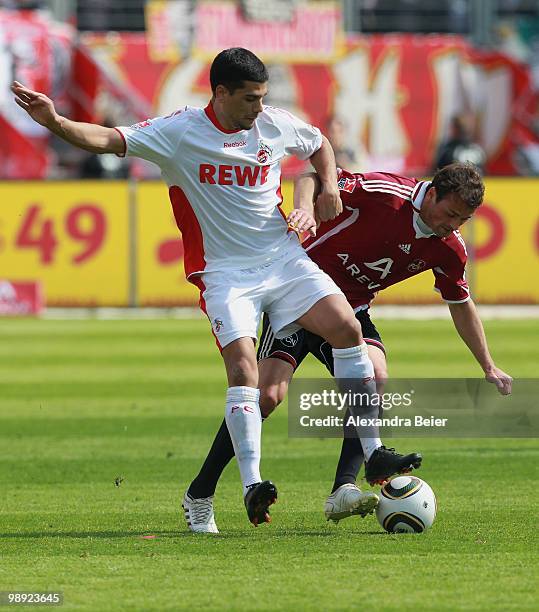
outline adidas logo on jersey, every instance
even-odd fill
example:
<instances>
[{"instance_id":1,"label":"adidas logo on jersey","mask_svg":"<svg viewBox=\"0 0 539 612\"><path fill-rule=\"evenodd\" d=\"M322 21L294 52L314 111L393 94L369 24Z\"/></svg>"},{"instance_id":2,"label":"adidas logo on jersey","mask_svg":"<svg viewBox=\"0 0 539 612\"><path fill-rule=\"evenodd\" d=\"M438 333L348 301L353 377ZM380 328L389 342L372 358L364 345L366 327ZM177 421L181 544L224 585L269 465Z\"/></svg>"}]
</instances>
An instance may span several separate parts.
<instances>
[{"instance_id":1,"label":"adidas logo on jersey","mask_svg":"<svg viewBox=\"0 0 539 612\"><path fill-rule=\"evenodd\" d=\"M399 244L399 247L404 253L409 254L410 254L411 246L411 244L407 243L405 244Z\"/></svg>"}]
</instances>

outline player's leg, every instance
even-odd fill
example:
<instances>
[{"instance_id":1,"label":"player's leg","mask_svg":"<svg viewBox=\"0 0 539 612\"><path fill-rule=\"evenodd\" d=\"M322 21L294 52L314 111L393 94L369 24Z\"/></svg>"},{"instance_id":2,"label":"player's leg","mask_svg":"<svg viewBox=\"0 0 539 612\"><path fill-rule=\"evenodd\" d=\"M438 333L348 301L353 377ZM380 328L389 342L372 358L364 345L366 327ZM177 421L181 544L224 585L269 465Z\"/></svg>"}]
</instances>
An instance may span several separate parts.
<instances>
[{"instance_id":1,"label":"player's leg","mask_svg":"<svg viewBox=\"0 0 539 612\"><path fill-rule=\"evenodd\" d=\"M323 339L303 330L299 331L279 340L263 334L259 351L259 357L263 357L259 364L260 407L263 415L268 416L284 398L287 392L289 384L294 372L310 351L333 372L333 359L331 353L331 348ZM325 511L327 519L336 521L354 514L364 516L373 512L378 502L378 497L372 492L363 492L355 485L355 478L363 460L363 452L358 437L350 442L356 442L359 447L359 455L356 447L345 456L348 462L357 462L357 466L346 465L343 469L348 469L353 475L351 482L354 484L341 486L335 495L331 494L326 502ZM320 349L321 345L328 345L330 354Z\"/></svg>"},{"instance_id":2,"label":"player's leg","mask_svg":"<svg viewBox=\"0 0 539 612\"><path fill-rule=\"evenodd\" d=\"M351 391L368 394L372 397L376 392L374 377L374 367L368 355L368 348L363 339L361 329L357 332L349 318L351 308L345 300L339 300L339 296L330 295L317 303L298 322L325 338L333 347L334 369L335 377L340 380L353 381ZM384 482L393 474L406 472L421 465L422 458L419 453L403 455L382 445L377 426L360 427L359 437L366 461L366 479L371 484ZM368 405L354 406L350 409L356 417L374 418L378 416L377 402L368 402ZM361 341L355 346L347 346L359 337ZM354 317L354 322L361 327L358 321ZM335 320L340 327L335 328Z\"/></svg>"},{"instance_id":3,"label":"player's leg","mask_svg":"<svg viewBox=\"0 0 539 612\"><path fill-rule=\"evenodd\" d=\"M263 326L257 355L258 365L260 395L259 404L263 420L267 417L283 399L296 366L304 358L301 354L301 336L297 334L282 341L276 341L267 316L264 316ZM223 419L209 452L198 474L191 483L187 492L192 499L205 499L213 496L219 479L224 469L234 456L234 449L226 423Z\"/></svg>"},{"instance_id":4,"label":"player's leg","mask_svg":"<svg viewBox=\"0 0 539 612\"><path fill-rule=\"evenodd\" d=\"M352 309L341 291L330 277L319 269L317 265L299 250L293 259L287 260L273 275L273 301L265 307L277 338L287 336L299 326L327 340L333 347L335 377L342 383L354 388L344 390L373 398L376 393L373 365L368 355L367 346L363 339L360 323L356 319ZM377 426L361 427L360 439L367 462L376 453L376 470L370 470L367 476L378 475L382 468L389 472L386 477L403 469L401 456L383 448ZM377 402L369 401L353 407L354 416L377 417ZM421 460L420 455L413 455L414 466L418 466Z\"/></svg>"},{"instance_id":5,"label":"player's leg","mask_svg":"<svg viewBox=\"0 0 539 612\"><path fill-rule=\"evenodd\" d=\"M258 371L254 343L261 314L261 301L259 292L260 280L255 272L247 274L236 272L225 275L218 273L206 273L200 281L201 295L201 307L208 316L225 364L228 382L225 404L225 419L239 467L249 519L254 524L270 520L266 508L276 500L277 491L270 481L262 481L260 473L261 435L261 417L259 404Z\"/></svg>"},{"instance_id":6,"label":"player's leg","mask_svg":"<svg viewBox=\"0 0 539 612\"><path fill-rule=\"evenodd\" d=\"M350 414L348 410L345 418L344 435L334 481L331 493L334 493L341 486L347 484L355 484L361 467L364 461L364 452L355 427L346 424L346 420ZM387 367L385 353L381 348L370 343L370 338L366 338L369 357L373 363L375 375L377 393L383 393L383 384L387 377Z\"/></svg>"},{"instance_id":7,"label":"player's leg","mask_svg":"<svg viewBox=\"0 0 539 612\"><path fill-rule=\"evenodd\" d=\"M266 419L285 398L289 384L294 372L293 366L289 363L278 358L266 358L259 362L260 407L263 419Z\"/></svg>"},{"instance_id":8,"label":"player's leg","mask_svg":"<svg viewBox=\"0 0 539 612\"><path fill-rule=\"evenodd\" d=\"M275 486L269 481L262 481L260 474L261 440L261 430L262 420L259 403L258 374L255 349L251 338L241 338L224 348L222 352L229 384L226 403L225 418L239 468L244 489L245 503L250 521L256 526L261 523L270 521L268 507L276 501L277 493Z\"/></svg>"},{"instance_id":9,"label":"player's leg","mask_svg":"<svg viewBox=\"0 0 539 612\"><path fill-rule=\"evenodd\" d=\"M330 494L326 500L324 510L327 519L335 522L354 515L364 517L373 512L378 503L378 496L371 491L361 491L356 482L359 471L364 460L363 448L357 434L356 427L345 425L350 412L346 412L341 451L336 471L335 480ZM361 311L355 314L361 324L368 346L369 356L373 364L375 373L377 392L382 392L383 382L387 376L385 356L381 339L374 325L370 320L367 311ZM307 332L310 352L327 368L331 375L334 375L332 347L323 338Z\"/></svg>"},{"instance_id":10,"label":"player's leg","mask_svg":"<svg viewBox=\"0 0 539 612\"><path fill-rule=\"evenodd\" d=\"M258 375L253 339L249 337L242 337L227 344L222 350L229 386L226 394L225 407L225 418L215 438L209 453L198 475L191 484L184 497L183 506L187 522L192 531L217 533L213 511L213 497L218 479L231 458L236 454L245 495L262 481L260 473L261 439L261 417L259 404ZM264 485L268 490L264 495L271 492L273 498L273 486ZM248 508L249 519L254 518ZM262 522L256 516L256 523Z\"/></svg>"},{"instance_id":11,"label":"player's leg","mask_svg":"<svg viewBox=\"0 0 539 612\"><path fill-rule=\"evenodd\" d=\"M333 376L333 358L331 345L322 338L302 329L282 339L277 339L265 316L259 351L259 371L260 403L262 414L267 417L285 397L292 375L308 353L312 353L329 371ZM332 493L343 484L355 484L356 478L364 458L361 444L353 427L349 436L344 438L335 484ZM368 334L367 340L369 353L372 357L377 381L377 389L387 377L386 363L381 338L366 312L356 315Z\"/></svg>"},{"instance_id":12,"label":"player's leg","mask_svg":"<svg viewBox=\"0 0 539 612\"><path fill-rule=\"evenodd\" d=\"M200 499L212 497L215 493L216 486L223 471L230 461L234 456L234 450L225 419L224 418L214 439L211 447L198 474L191 483L187 491L190 496L195 499Z\"/></svg>"},{"instance_id":13,"label":"player's leg","mask_svg":"<svg viewBox=\"0 0 539 612\"><path fill-rule=\"evenodd\" d=\"M359 471L364 460L363 450L355 428L345 424L343 440L332 491L333 493L344 484L355 484ZM383 387L387 377L387 364L385 350L380 334L370 317L368 309L363 309L356 312L355 317L361 324L363 336L368 348L368 354L373 364L376 383L376 390L378 394L383 393ZM318 350L323 356L324 361L330 364L329 370L333 375L333 359L331 347L325 342ZM350 415L348 410L346 417Z\"/></svg>"},{"instance_id":14,"label":"player's leg","mask_svg":"<svg viewBox=\"0 0 539 612\"><path fill-rule=\"evenodd\" d=\"M263 321L263 325L257 357L258 359L260 398L260 406L263 418L267 418L282 401L286 395L291 380L295 371L300 365L309 351L306 331L301 329L281 339L277 339L268 317L265 313Z\"/></svg>"},{"instance_id":15,"label":"player's leg","mask_svg":"<svg viewBox=\"0 0 539 612\"><path fill-rule=\"evenodd\" d=\"M268 314L278 339L286 336L297 329L298 324L316 334L319 329L314 325L310 325L309 314L315 318L329 316L332 321L319 321L319 328L326 339L336 346L341 347L357 361L358 350L349 351L349 347L357 347L362 340L360 324L355 320L352 310L341 291L331 279L325 274L304 254L298 254L297 258L285 265L277 276L276 293L279 298L269 305ZM334 520L341 518L340 509L341 501L345 501L348 506L352 505L356 514L364 515L373 511L378 501L377 496L371 492L363 493L354 484L353 491L340 491L345 500L337 499L331 508L335 515ZM352 375L347 377L367 378L372 381L374 374L369 358L363 360L364 371L358 371L357 366ZM327 312L315 311L315 305L329 301L334 302ZM331 334L325 333L327 324L331 326ZM350 512L346 510L344 515L349 516Z\"/></svg>"},{"instance_id":16,"label":"player's leg","mask_svg":"<svg viewBox=\"0 0 539 612\"><path fill-rule=\"evenodd\" d=\"M315 334L324 338L332 347L332 352L334 363L334 375L339 380L341 385L347 380L354 388L344 390L368 395L372 397L376 391L374 376L374 368L368 354L368 348L363 338L361 326L355 317L351 307L343 295L329 295L320 300L306 313L296 321L302 326ZM360 437L364 454L368 460L375 450L382 445L377 427L364 427ZM373 407L370 402L362 405L353 407L354 416L369 417L375 416Z\"/></svg>"},{"instance_id":17,"label":"player's leg","mask_svg":"<svg viewBox=\"0 0 539 612\"><path fill-rule=\"evenodd\" d=\"M375 393L374 370L368 355L366 345L363 341L360 324L355 318L353 311L342 292L328 275L321 271L317 266L298 245L295 256L274 270L272 279L273 299L265 308L277 338L285 337L300 327L322 337L332 345L335 364L335 376L339 379L354 379L354 384L362 387L361 392L369 395ZM367 458L381 443L377 431L367 431L363 437L362 444Z\"/></svg>"},{"instance_id":18,"label":"player's leg","mask_svg":"<svg viewBox=\"0 0 539 612\"><path fill-rule=\"evenodd\" d=\"M258 362L260 397L259 404L263 420L273 411L286 395L289 382L295 369L301 362L307 353L304 341L305 332L303 330L279 341L275 339L268 317L264 315L262 331L257 356ZM234 448L225 420L223 420L201 469L191 484L184 499L187 504L199 504L203 516L205 507L213 503L213 498L218 481L225 467L234 456ZM217 531L210 524L206 530L202 524L199 531Z\"/></svg>"},{"instance_id":19,"label":"player's leg","mask_svg":"<svg viewBox=\"0 0 539 612\"><path fill-rule=\"evenodd\" d=\"M245 361L244 349L248 355L253 343L251 338L243 338L226 346L222 353L226 368L228 362L227 372L229 384L229 389L227 393L227 405L231 401L243 401L244 397L253 400L258 400L258 393L250 393L248 389L258 387L257 379L256 362L252 363L254 355L249 355ZM220 476L226 466L234 456L234 449L225 417L208 454L200 471L189 487L188 492L192 498L199 499L213 496ZM247 476L250 485L260 479L260 471L255 471L254 475ZM249 437L253 437L251 431ZM253 468L247 467L247 471Z\"/></svg>"}]
</instances>

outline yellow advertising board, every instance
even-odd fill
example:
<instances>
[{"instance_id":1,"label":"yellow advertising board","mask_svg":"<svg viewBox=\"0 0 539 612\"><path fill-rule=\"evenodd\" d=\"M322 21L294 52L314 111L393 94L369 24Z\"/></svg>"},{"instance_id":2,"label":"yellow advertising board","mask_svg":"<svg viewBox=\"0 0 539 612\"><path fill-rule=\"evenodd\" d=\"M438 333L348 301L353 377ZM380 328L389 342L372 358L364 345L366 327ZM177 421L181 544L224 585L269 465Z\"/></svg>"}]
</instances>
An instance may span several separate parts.
<instances>
[{"instance_id":1,"label":"yellow advertising board","mask_svg":"<svg viewBox=\"0 0 539 612\"><path fill-rule=\"evenodd\" d=\"M183 248L179 231L175 223L167 187L163 182L147 182L137 184L136 253L137 304L143 306L159 306L198 305L198 289L185 279L183 260Z\"/></svg>"},{"instance_id":2,"label":"yellow advertising board","mask_svg":"<svg viewBox=\"0 0 539 612\"><path fill-rule=\"evenodd\" d=\"M462 227L462 233L468 248L469 262L467 268L467 276L473 299L478 302L491 304L506 303L539 304L539 180L520 178L489 178L485 180L486 191L484 204L479 208L472 220ZM433 290L434 281L432 271L427 271L415 277L390 288L376 297L376 303L441 303L441 298Z\"/></svg>"},{"instance_id":3,"label":"yellow advertising board","mask_svg":"<svg viewBox=\"0 0 539 612\"><path fill-rule=\"evenodd\" d=\"M39 280L42 284L47 305L55 306L75 306L128 305L128 258L129 254L128 191L126 182L0 182L0 277L16 281Z\"/></svg>"},{"instance_id":4,"label":"yellow advertising board","mask_svg":"<svg viewBox=\"0 0 539 612\"><path fill-rule=\"evenodd\" d=\"M474 264L469 275L473 292L478 302L493 303L539 303L539 180L530 178L511 179L491 178L486 181L486 191L485 202L478 210L473 224L464 236L475 248L473 255Z\"/></svg>"},{"instance_id":5,"label":"yellow advertising board","mask_svg":"<svg viewBox=\"0 0 539 612\"><path fill-rule=\"evenodd\" d=\"M48 306L76 306L145 305L161 306L194 305L198 304L198 290L184 279L182 242L174 220L166 186L161 182L134 183L85 181L81 182L0 182L0 277L16 281L38 280L42 282ZM484 303L539 303L539 179L487 179L485 203L463 230L470 257L467 274L475 300ZM441 303L441 298L433 290L433 274L428 271L384 291L376 299L376 303ZM284 211L291 210L293 190L291 182L283 182Z\"/></svg>"}]
</instances>

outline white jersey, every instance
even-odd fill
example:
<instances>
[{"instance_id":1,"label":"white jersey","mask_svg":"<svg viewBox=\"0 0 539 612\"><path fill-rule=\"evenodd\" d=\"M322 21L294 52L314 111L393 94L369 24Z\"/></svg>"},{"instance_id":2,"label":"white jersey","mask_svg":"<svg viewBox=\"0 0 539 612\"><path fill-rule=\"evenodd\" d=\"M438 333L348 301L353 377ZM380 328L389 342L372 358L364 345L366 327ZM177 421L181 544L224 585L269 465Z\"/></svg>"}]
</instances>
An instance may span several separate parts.
<instances>
[{"instance_id":1,"label":"white jersey","mask_svg":"<svg viewBox=\"0 0 539 612\"><path fill-rule=\"evenodd\" d=\"M205 109L189 107L167 116L148 120L130 127L117 128L126 142L126 154L155 162L161 169L163 178L169 187L169 193L176 221L183 237L185 270L187 278L206 272L243 269L263 265L276 257L289 242L288 229L281 208L281 160L291 153L303 160L314 154L322 145L322 136L319 130L281 109L265 106L250 130L225 130L219 123L210 103Z\"/></svg>"}]
</instances>

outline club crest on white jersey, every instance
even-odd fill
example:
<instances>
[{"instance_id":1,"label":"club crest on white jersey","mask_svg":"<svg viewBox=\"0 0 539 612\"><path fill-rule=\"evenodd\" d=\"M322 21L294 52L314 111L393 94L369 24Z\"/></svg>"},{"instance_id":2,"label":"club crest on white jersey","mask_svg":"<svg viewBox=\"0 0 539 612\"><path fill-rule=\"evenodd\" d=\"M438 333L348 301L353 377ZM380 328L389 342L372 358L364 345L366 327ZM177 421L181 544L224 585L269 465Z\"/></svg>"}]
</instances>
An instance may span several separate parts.
<instances>
[{"instance_id":1,"label":"club crest on white jersey","mask_svg":"<svg viewBox=\"0 0 539 612\"><path fill-rule=\"evenodd\" d=\"M258 143L257 161L261 164L265 164L271 159L272 155L272 148L261 140L259 140Z\"/></svg>"}]
</instances>

